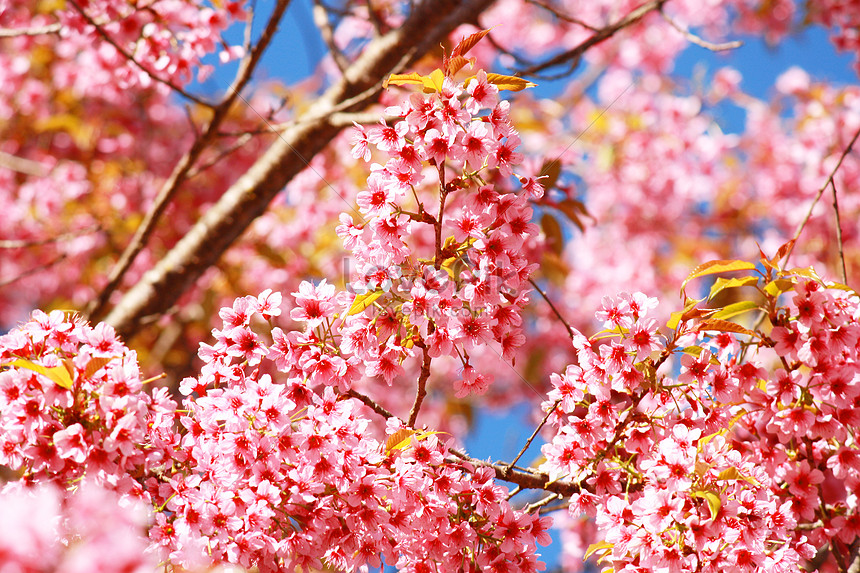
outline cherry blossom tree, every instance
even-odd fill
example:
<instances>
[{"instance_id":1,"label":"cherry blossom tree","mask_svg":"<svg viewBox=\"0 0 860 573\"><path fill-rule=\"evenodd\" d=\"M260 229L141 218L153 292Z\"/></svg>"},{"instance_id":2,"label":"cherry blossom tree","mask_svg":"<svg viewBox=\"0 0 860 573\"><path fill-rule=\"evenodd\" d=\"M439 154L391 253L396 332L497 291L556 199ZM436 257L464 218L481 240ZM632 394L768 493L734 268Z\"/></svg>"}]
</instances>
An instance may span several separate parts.
<instances>
[{"instance_id":1,"label":"cherry blossom tree","mask_svg":"<svg viewBox=\"0 0 860 573\"><path fill-rule=\"evenodd\" d=\"M671 73L682 50L730 51L751 34L777 45L799 25L825 27L836 49L857 53L860 8L849 2L637 0L463 0L313 2L313 20L327 53L312 76L291 86L259 81L260 69L291 3L184 0L0 0L0 196L7 208L0 238L0 435L0 569L14 571L291 570L538 571L553 527L559 531L564 570L594 566L613 571L856 571L860 566L860 448L860 297L852 288L860 261L857 139L860 135L860 91L819 82L797 67L780 76L771 102L742 92L740 72L725 66L692 87ZM464 448L464 437L476 408L505 408L529 403L535 430L510 460L485 460ZM743 109L747 123L739 134L720 129L719 106ZM206 93L206 78L236 71L223 94ZM562 78L564 85L550 99L537 85Z\"/></svg>"}]
</instances>

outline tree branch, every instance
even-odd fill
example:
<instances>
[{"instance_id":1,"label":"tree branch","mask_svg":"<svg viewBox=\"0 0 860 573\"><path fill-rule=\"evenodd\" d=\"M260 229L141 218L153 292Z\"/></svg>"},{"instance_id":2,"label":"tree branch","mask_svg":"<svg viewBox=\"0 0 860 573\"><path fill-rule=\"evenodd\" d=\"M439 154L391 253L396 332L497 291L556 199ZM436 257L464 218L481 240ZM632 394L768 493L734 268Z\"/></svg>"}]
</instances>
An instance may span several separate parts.
<instances>
[{"instance_id":1,"label":"tree branch","mask_svg":"<svg viewBox=\"0 0 860 573\"><path fill-rule=\"evenodd\" d=\"M832 183L835 176L848 154L852 151L854 145L860 137L860 128L858 128L849 143L840 156L835 166L813 200L804 218L798 226L792 238L792 243L785 256L784 260L787 264L797 240L811 217L813 211L818 202L827 188Z\"/></svg>"},{"instance_id":2,"label":"tree branch","mask_svg":"<svg viewBox=\"0 0 860 573\"><path fill-rule=\"evenodd\" d=\"M367 406L377 414L387 419L396 417L392 413L369 397L350 388L344 395L358 400Z\"/></svg>"},{"instance_id":3,"label":"tree branch","mask_svg":"<svg viewBox=\"0 0 860 573\"><path fill-rule=\"evenodd\" d=\"M660 10L668 0L653 0L632 11L618 21L597 31L589 38L573 48L542 62L517 71L517 75L533 75L546 69L555 67L565 64L570 64L575 67L584 52L596 45L601 43L615 35L619 31L638 22L648 14L656 10Z\"/></svg>"},{"instance_id":4,"label":"tree branch","mask_svg":"<svg viewBox=\"0 0 860 573\"><path fill-rule=\"evenodd\" d=\"M179 161L168 179L164 182L152 206L136 230L132 239L112 269L107 283L85 311L92 322L102 319L105 315L107 303L138 255L142 251L155 229L158 222L201 154L218 134L218 129L227 116L241 91L250 80L254 70L277 30L280 21L291 0L278 0L268 23L255 47L245 55L241 62L235 78L221 102L214 108L212 117L186 154Z\"/></svg>"},{"instance_id":5,"label":"tree branch","mask_svg":"<svg viewBox=\"0 0 860 573\"><path fill-rule=\"evenodd\" d=\"M551 415L554 413L561 401L562 400L556 400L546 414L529 438L527 439L526 443L514 459L506 465L506 467L509 471L525 453L528 449L535 438L546 423Z\"/></svg>"},{"instance_id":6,"label":"tree branch","mask_svg":"<svg viewBox=\"0 0 860 573\"><path fill-rule=\"evenodd\" d=\"M448 451L457 458L472 465L480 467L488 467L494 470L497 479L518 485L522 489L536 489L558 494L565 497L584 491L589 491L593 493L591 486L577 484L560 480L551 480L548 474L525 468L516 468L508 469L505 464L486 461L476 459L454 449Z\"/></svg>"},{"instance_id":7,"label":"tree branch","mask_svg":"<svg viewBox=\"0 0 860 573\"><path fill-rule=\"evenodd\" d=\"M367 97L379 93L382 77L402 70L434 47L461 23L474 21L494 0L429 0L421 3L401 26L370 42L362 54L350 66L339 81L325 92L308 111L307 118L292 122L256 163L232 185L175 246L126 293L105 319L127 340L138 331L146 317L161 314L178 300L266 209L270 202L294 176L304 169L314 155L324 149L341 130L328 122L328 115L335 111L357 111Z\"/></svg>"},{"instance_id":8,"label":"tree branch","mask_svg":"<svg viewBox=\"0 0 860 573\"><path fill-rule=\"evenodd\" d=\"M711 43L694 34L688 29L683 27L661 9L660 12L664 19L675 29L685 37L689 42L711 51L717 52L730 50L738 48L742 46L744 42L738 41L733 41L722 43Z\"/></svg>"},{"instance_id":9,"label":"tree branch","mask_svg":"<svg viewBox=\"0 0 860 573\"><path fill-rule=\"evenodd\" d=\"M337 46L334 39L334 32L329 17L329 13L325 6L318 0L314 0L313 13L314 22L318 29L324 42L327 46L332 56L334 62L340 71L343 72L349 67L349 62L343 53Z\"/></svg>"},{"instance_id":10,"label":"tree branch","mask_svg":"<svg viewBox=\"0 0 860 573\"><path fill-rule=\"evenodd\" d=\"M73 0L69 0L69 3L76 12L89 24L93 27L99 36L112 46L127 60L133 64L155 81L168 87L183 97L200 105L206 107L212 107L212 104L188 92L170 80L161 77L136 60L133 55L115 40L92 18Z\"/></svg>"},{"instance_id":11,"label":"tree branch","mask_svg":"<svg viewBox=\"0 0 860 573\"><path fill-rule=\"evenodd\" d=\"M841 264L841 278L843 284L847 284L847 271L844 253L844 248L839 208L838 206L837 191L834 180L831 177L830 182L833 193L833 203L836 220L836 231L838 248L838 252Z\"/></svg>"},{"instance_id":12,"label":"tree branch","mask_svg":"<svg viewBox=\"0 0 860 573\"><path fill-rule=\"evenodd\" d=\"M25 36L35 36L53 34L58 34L61 30L61 24L56 23L39 27L15 29L17 28L6 28L0 29L0 38L11 38Z\"/></svg>"},{"instance_id":13,"label":"tree branch","mask_svg":"<svg viewBox=\"0 0 860 573\"><path fill-rule=\"evenodd\" d=\"M422 367L418 378L416 395L409 417L407 424L410 427L414 427L423 401L426 396L426 384L430 374L431 357L427 347L423 342L419 344L423 351Z\"/></svg>"}]
</instances>

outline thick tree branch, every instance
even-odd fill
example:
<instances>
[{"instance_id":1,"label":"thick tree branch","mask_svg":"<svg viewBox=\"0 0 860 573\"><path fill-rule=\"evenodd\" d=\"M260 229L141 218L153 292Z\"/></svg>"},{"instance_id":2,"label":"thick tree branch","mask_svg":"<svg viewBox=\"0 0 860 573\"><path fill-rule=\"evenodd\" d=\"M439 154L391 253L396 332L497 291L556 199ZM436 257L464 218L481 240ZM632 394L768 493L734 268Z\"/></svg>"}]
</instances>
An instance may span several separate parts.
<instances>
[{"instance_id":1,"label":"thick tree branch","mask_svg":"<svg viewBox=\"0 0 860 573\"><path fill-rule=\"evenodd\" d=\"M419 4L402 26L371 42L345 72L343 77L320 97L304 118L287 126L279 137L256 163L234 183L155 267L151 269L122 298L105 319L126 339L133 336L147 317L160 314L172 306L266 209L271 201L293 177L305 168L312 157L323 149L339 133L340 128L331 125L327 117L334 111L358 111L368 95L378 94L382 78L402 70L437 45L455 28L464 22L473 22L494 0L429 0Z\"/></svg>"},{"instance_id":2,"label":"thick tree branch","mask_svg":"<svg viewBox=\"0 0 860 573\"><path fill-rule=\"evenodd\" d=\"M276 32L281 19L291 0L278 0L268 23L255 47L247 53L241 62L235 78L221 102L214 108L212 118L196 138L191 148L179 161L168 179L164 182L152 206L137 229L131 241L113 268L105 286L85 311L93 323L103 318L109 298L118 287L137 256L144 248L163 214L174 196L188 176L190 171L202 153L217 135L219 127L226 117L242 90L251 79L253 72Z\"/></svg>"}]
</instances>

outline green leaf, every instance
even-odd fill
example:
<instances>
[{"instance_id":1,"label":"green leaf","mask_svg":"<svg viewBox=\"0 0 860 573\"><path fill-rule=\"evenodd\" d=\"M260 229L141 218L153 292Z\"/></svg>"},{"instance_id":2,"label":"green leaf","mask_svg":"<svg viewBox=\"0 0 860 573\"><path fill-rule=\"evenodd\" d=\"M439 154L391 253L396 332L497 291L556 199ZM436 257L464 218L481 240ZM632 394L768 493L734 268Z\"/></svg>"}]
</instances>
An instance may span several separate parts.
<instances>
[{"instance_id":1,"label":"green leaf","mask_svg":"<svg viewBox=\"0 0 860 573\"><path fill-rule=\"evenodd\" d=\"M712 315L712 319L726 319L754 310L759 309L759 306L756 302L747 300L748 301L742 301L728 305Z\"/></svg>"},{"instance_id":2,"label":"green leaf","mask_svg":"<svg viewBox=\"0 0 860 573\"><path fill-rule=\"evenodd\" d=\"M348 315L353 315L363 311L370 306L383 294L383 291L372 291L367 293L356 296L349 310Z\"/></svg>"},{"instance_id":3,"label":"green leaf","mask_svg":"<svg viewBox=\"0 0 860 573\"><path fill-rule=\"evenodd\" d=\"M752 286L758 283L759 278L755 276L748 276L728 279L722 277L718 277L712 286L708 297L708 301L712 299L719 293L726 289L747 286Z\"/></svg>"},{"instance_id":4,"label":"green leaf","mask_svg":"<svg viewBox=\"0 0 860 573\"><path fill-rule=\"evenodd\" d=\"M39 373L48 378L60 386L67 389L72 389L73 381L67 365L62 364L54 367L46 367L24 359L18 359L9 364L9 366L23 368Z\"/></svg>"},{"instance_id":5,"label":"green leaf","mask_svg":"<svg viewBox=\"0 0 860 573\"><path fill-rule=\"evenodd\" d=\"M685 293L685 288L689 281L699 277L720 273L755 269L755 265L747 261L735 260L714 260L700 265L693 270L683 282L681 288L681 292Z\"/></svg>"}]
</instances>

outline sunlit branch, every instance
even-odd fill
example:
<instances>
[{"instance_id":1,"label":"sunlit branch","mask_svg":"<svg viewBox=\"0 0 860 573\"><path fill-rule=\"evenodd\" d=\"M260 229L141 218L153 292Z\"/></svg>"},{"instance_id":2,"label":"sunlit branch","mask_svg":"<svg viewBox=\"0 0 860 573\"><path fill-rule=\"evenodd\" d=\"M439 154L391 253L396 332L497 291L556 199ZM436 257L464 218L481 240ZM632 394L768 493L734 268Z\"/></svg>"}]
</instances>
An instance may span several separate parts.
<instances>
[{"instance_id":1,"label":"sunlit branch","mask_svg":"<svg viewBox=\"0 0 860 573\"><path fill-rule=\"evenodd\" d=\"M235 79L222 100L214 109L212 118L199 136L195 140L191 148L180 160L169 177L162 186L152 206L135 232L134 236L112 269L107 283L98 296L86 310L87 315L94 321L104 317L107 303L111 295L119 286L128 270L147 243L161 217L175 194L187 178L195 163L217 134L219 126L226 118L239 93L251 79L253 72L276 32L281 18L291 0L279 0L259 40L252 50L242 59Z\"/></svg>"},{"instance_id":2,"label":"sunlit branch","mask_svg":"<svg viewBox=\"0 0 860 573\"><path fill-rule=\"evenodd\" d=\"M507 464L507 469L509 469L516 465L517 461L525 454L534 439L546 423L551 415L554 413L561 401L562 400L556 400L547 412L547 413L528 439L523 447L517 455L511 462Z\"/></svg>"},{"instance_id":3,"label":"sunlit branch","mask_svg":"<svg viewBox=\"0 0 860 573\"><path fill-rule=\"evenodd\" d=\"M841 264L841 278L843 284L847 284L847 271L844 253L844 248L841 224L837 195L837 191L834 180L831 177L830 183L833 193L833 203L836 220L836 231L838 248L838 252Z\"/></svg>"},{"instance_id":4,"label":"sunlit branch","mask_svg":"<svg viewBox=\"0 0 860 573\"><path fill-rule=\"evenodd\" d=\"M572 328L546 294L531 277L529 281L532 285L543 298L556 316L565 327L571 339L574 339L575 334Z\"/></svg>"},{"instance_id":5,"label":"sunlit branch","mask_svg":"<svg viewBox=\"0 0 860 573\"><path fill-rule=\"evenodd\" d=\"M112 46L128 61L137 67L155 81L168 87L185 98L199 105L210 108L214 105L188 92L169 79L163 78L149 69L141 63L126 49L115 40L91 17L73 0L69 0L69 3L76 12L89 24L95 29L96 33Z\"/></svg>"},{"instance_id":6,"label":"sunlit branch","mask_svg":"<svg viewBox=\"0 0 860 573\"><path fill-rule=\"evenodd\" d=\"M47 270L65 260L69 256L64 253L48 262L33 268L28 269L13 277L0 281L0 289L14 283L27 277Z\"/></svg>"},{"instance_id":7,"label":"sunlit branch","mask_svg":"<svg viewBox=\"0 0 860 573\"><path fill-rule=\"evenodd\" d=\"M416 396L408 420L407 425L414 428L423 401L426 396L426 385L430 375L431 358L428 347L422 342L415 344L422 348L423 354L422 365L417 384Z\"/></svg>"},{"instance_id":8,"label":"sunlit branch","mask_svg":"<svg viewBox=\"0 0 860 573\"><path fill-rule=\"evenodd\" d=\"M535 489L555 493L565 497L584 491L591 491L591 486L576 484L562 480L551 480L548 474L524 468L514 468L507 470L506 464L475 459L462 452L450 448L450 453L457 458L474 466L491 468L495 473L497 479L518 485L522 489Z\"/></svg>"},{"instance_id":9,"label":"sunlit branch","mask_svg":"<svg viewBox=\"0 0 860 573\"><path fill-rule=\"evenodd\" d=\"M334 62L342 74L349 66L349 62L344 54L337 46L334 37L334 32L328 11L324 5L318 0L314 0L313 15L314 22L320 32L322 38L332 56Z\"/></svg>"},{"instance_id":10,"label":"sunlit branch","mask_svg":"<svg viewBox=\"0 0 860 573\"><path fill-rule=\"evenodd\" d=\"M49 169L39 162L23 158L1 151L0 152L0 167L6 168L18 173L39 177L47 176Z\"/></svg>"},{"instance_id":11,"label":"sunlit branch","mask_svg":"<svg viewBox=\"0 0 860 573\"><path fill-rule=\"evenodd\" d=\"M344 395L357 399L376 413L386 419L395 418L396 416L371 398L363 394L352 389L349 389Z\"/></svg>"},{"instance_id":12,"label":"sunlit branch","mask_svg":"<svg viewBox=\"0 0 860 573\"><path fill-rule=\"evenodd\" d=\"M738 48L743 45L743 41L733 41L722 43L714 43L707 41L691 32L688 28L683 27L661 9L660 12L664 19L675 29L685 37L689 42L711 51L717 52L730 50Z\"/></svg>"},{"instance_id":13,"label":"sunlit branch","mask_svg":"<svg viewBox=\"0 0 860 573\"><path fill-rule=\"evenodd\" d=\"M19 249L35 247L68 240L68 239L99 231L102 228L98 225L87 227L74 231L67 232L53 237L36 240L16 240L14 239L0 240L0 249Z\"/></svg>"},{"instance_id":14,"label":"sunlit branch","mask_svg":"<svg viewBox=\"0 0 860 573\"><path fill-rule=\"evenodd\" d=\"M61 31L62 27L58 22L54 24L38 27L17 29L11 28L6 28L0 29L0 38L10 38L26 36L35 36L57 34Z\"/></svg>"},{"instance_id":15,"label":"sunlit branch","mask_svg":"<svg viewBox=\"0 0 860 573\"><path fill-rule=\"evenodd\" d=\"M236 141L228 147L219 152L215 157L195 167L188 171L187 178L191 179L203 172L216 165L226 157L245 146L249 142L253 139L254 135L268 134L268 131L254 133L245 133L238 136Z\"/></svg>"},{"instance_id":16,"label":"sunlit branch","mask_svg":"<svg viewBox=\"0 0 860 573\"><path fill-rule=\"evenodd\" d=\"M570 15L560 11L546 3L539 0L527 0L528 3L535 5L547 11L560 20L580 26L594 32L598 32L600 29Z\"/></svg>"},{"instance_id":17,"label":"sunlit branch","mask_svg":"<svg viewBox=\"0 0 860 573\"><path fill-rule=\"evenodd\" d=\"M847 156L852 150L854 145L860 136L860 128L858 128L849 143L840 156L838 161L832 170L825 182L819 190L812 202L804 218L798 226L792 238L792 244L788 249L785 256L784 261L788 261L792 253L797 240L810 219L815 207L825 191L831 184L836 174Z\"/></svg>"},{"instance_id":18,"label":"sunlit branch","mask_svg":"<svg viewBox=\"0 0 860 573\"><path fill-rule=\"evenodd\" d=\"M561 494L553 493L548 495L542 499L536 502L526 505L521 510L527 513L531 513L536 510L546 506L550 503L559 499L562 497Z\"/></svg>"},{"instance_id":19,"label":"sunlit branch","mask_svg":"<svg viewBox=\"0 0 860 573\"><path fill-rule=\"evenodd\" d=\"M616 22L597 31L590 37L575 47L557 55L543 62L537 63L517 71L518 75L533 75L546 69L568 64L575 68L581 57L586 51L610 38L623 29L637 23L650 13L661 8L668 0L655 0L645 4L634 10Z\"/></svg>"}]
</instances>

